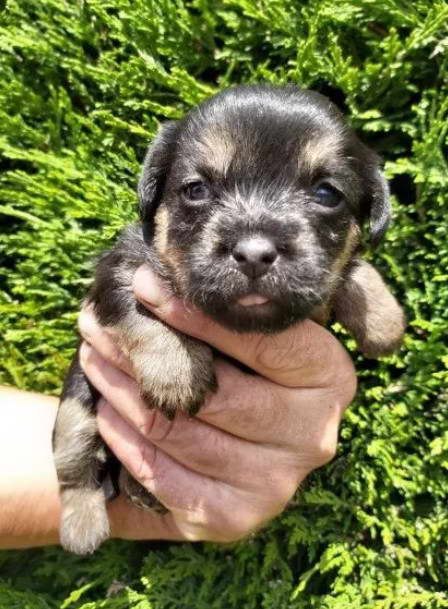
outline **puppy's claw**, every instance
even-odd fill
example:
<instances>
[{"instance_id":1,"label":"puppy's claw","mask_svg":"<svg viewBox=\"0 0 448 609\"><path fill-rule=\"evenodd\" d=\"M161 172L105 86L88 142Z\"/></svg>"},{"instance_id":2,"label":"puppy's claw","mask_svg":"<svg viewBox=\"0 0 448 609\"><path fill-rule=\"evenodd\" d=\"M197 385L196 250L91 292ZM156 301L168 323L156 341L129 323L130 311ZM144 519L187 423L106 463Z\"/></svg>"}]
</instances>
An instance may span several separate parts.
<instances>
[{"instance_id":1,"label":"puppy's claw","mask_svg":"<svg viewBox=\"0 0 448 609\"><path fill-rule=\"evenodd\" d=\"M187 411L189 416L192 417L196 415L199 411L202 405L202 403L198 403L196 404L192 404L188 407Z\"/></svg>"},{"instance_id":2,"label":"puppy's claw","mask_svg":"<svg viewBox=\"0 0 448 609\"><path fill-rule=\"evenodd\" d=\"M191 402L185 409L189 416L195 416L199 411L205 399L207 393L214 393L217 391L218 387L216 376L213 371L207 385L203 388L203 392L200 398L195 402Z\"/></svg>"},{"instance_id":3,"label":"puppy's claw","mask_svg":"<svg viewBox=\"0 0 448 609\"><path fill-rule=\"evenodd\" d=\"M171 405L166 404L162 404L159 408L160 410L167 419L171 421L174 420L176 413L176 407Z\"/></svg>"}]
</instances>

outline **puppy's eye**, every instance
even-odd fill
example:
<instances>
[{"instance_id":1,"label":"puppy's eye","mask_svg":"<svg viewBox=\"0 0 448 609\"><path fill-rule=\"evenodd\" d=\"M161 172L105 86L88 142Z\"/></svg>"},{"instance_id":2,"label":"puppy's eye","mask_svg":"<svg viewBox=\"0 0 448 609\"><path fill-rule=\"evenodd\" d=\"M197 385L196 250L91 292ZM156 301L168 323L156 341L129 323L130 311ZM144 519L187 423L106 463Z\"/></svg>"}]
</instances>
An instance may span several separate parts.
<instances>
[{"instance_id":1,"label":"puppy's eye","mask_svg":"<svg viewBox=\"0 0 448 609\"><path fill-rule=\"evenodd\" d=\"M196 181L185 185L183 188L182 192L186 199L193 201L200 201L205 199L209 197L210 192L206 184L200 181Z\"/></svg>"},{"instance_id":2,"label":"puppy's eye","mask_svg":"<svg viewBox=\"0 0 448 609\"><path fill-rule=\"evenodd\" d=\"M326 183L322 183L316 187L314 191L314 195L320 205L330 208L335 208L339 206L343 199L343 195L336 189L332 186Z\"/></svg>"}]
</instances>

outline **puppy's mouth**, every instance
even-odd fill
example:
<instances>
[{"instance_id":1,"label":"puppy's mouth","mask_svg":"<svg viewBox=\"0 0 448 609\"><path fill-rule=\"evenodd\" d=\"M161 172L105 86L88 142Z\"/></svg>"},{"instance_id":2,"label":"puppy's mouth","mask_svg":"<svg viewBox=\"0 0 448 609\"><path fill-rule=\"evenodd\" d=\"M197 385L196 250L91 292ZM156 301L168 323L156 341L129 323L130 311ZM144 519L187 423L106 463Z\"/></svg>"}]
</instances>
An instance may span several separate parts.
<instances>
[{"instance_id":1,"label":"puppy's mouth","mask_svg":"<svg viewBox=\"0 0 448 609\"><path fill-rule=\"evenodd\" d=\"M252 308L261 306L266 304L270 302L270 299L266 297L256 293L251 293L242 297L237 300L237 304L238 304L244 307L248 307Z\"/></svg>"},{"instance_id":2,"label":"puppy's mouth","mask_svg":"<svg viewBox=\"0 0 448 609\"><path fill-rule=\"evenodd\" d=\"M225 267L211 269L209 264L206 268L202 267L191 275L189 292L186 296L187 300L223 326L238 332L260 332L267 333L278 332L309 316L312 309L322 302L322 291L317 289L319 277L309 276L305 273L291 273L280 275L271 272L254 281Z\"/></svg>"}]
</instances>

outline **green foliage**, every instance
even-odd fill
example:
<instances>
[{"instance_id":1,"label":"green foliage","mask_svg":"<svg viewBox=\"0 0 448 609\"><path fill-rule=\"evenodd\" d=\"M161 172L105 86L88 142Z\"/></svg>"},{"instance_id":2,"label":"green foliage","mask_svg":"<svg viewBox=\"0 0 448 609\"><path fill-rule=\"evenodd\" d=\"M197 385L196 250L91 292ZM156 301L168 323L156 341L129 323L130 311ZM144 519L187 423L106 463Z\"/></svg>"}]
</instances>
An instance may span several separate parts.
<instances>
[{"instance_id":1,"label":"green foliage","mask_svg":"<svg viewBox=\"0 0 448 609\"><path fill-rule=\"evenodd\" d=\"M79 559L54 548L30 552L0 553L0 608L141 609L287 609L436 609L448 607L447 581L448 491L447 353L448 281L448 175L446 158L448 123L448 4L441 0L312 0L21 0L9 0L0 10L0 382L56 394L73 349L76 312L91 271L92 256L108 245L123 224L135 217L135 184L144 150L160 121L181 116L190 106L222 87L243 82L293 82L320 90L342 105L362 137L383 155L395 205L394 224L383 246L372 256L406 306L409 322L405 348L397 355L381 362L366 361L353 351L359 373L360 391L342 426L339 456L323 470L311 476L290 508L258 536L235 546L107 543L93 558Z\"/></svg>"}]
</instances>

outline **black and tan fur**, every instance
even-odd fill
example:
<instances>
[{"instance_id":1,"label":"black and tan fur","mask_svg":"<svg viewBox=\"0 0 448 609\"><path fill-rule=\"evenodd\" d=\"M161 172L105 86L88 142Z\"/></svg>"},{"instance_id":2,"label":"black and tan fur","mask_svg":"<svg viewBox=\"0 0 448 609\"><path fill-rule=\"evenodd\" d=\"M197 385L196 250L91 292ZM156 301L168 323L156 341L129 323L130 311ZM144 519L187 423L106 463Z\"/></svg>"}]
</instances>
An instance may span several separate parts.
<instances>
[{"instance_id":1,"label":"black and tan fur","mask_svg":"<svg viewBox=\"0 0 448 609\"><path fill-rule=\"evenodd\" d=\"M392 352L400 343L404 328L403 312L375 269L359 257L362 227L368 222L372 244L376 245L388 226L390 214L388 189L375 154L362 144L344 122L338 110L324 96L290 86L279 88L261 85L231 89L214 97L192 111L182 120L164 125L147 153L139 186L141 224L125 229L115 248L101 256L87 301L93 304L99 323L119 329L119 346L129 357L144 398L172 418L178 409L195 414L208 392L216 390L212 349L153 318L133 297L131 286L134 271L143 263L149 264L177 295L232 331L276 333L308 317L325 324L332 313L352 333L363 353L374 357ZM61 543L65 548L80 553L92 552L109 534L105 484L114 462L98 435L95 420L95 404L98 397L75 359L66 381L54 434L54 447L62 501ZM161 509L161 505L122 470L119 486L139 505ZM267 302L245 307L243 299L255 293Z\"/></svg>"}]
</instances>

